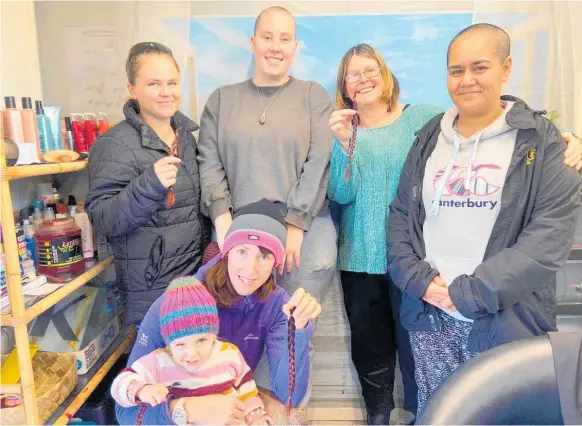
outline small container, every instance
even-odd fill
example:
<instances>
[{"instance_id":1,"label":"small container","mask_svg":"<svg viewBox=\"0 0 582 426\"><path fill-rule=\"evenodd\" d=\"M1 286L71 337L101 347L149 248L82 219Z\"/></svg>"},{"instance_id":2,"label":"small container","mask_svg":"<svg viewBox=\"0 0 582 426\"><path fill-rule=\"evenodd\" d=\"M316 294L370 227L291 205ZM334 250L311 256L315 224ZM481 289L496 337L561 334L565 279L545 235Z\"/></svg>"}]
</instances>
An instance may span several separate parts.
<instances>
[{"instance_id":1,"label":"small container","mask_svg":"<svg viewBox=\"0 0 582 426\"><path fill-rule=\"evenodd\" d=\"M72 113L71 116L71 124L73 136L75 143L75 151L81 154L87 154L89 151L87 140L85 134L85 118L83 114Z\"/></svg>"},{"instance_id":2,"label":"small container","mask_svg":"<svg viewBox=\"0 0 582 426\"><path fill-rule=\"evenodd\" d=\"M110 125L107 114L102 112L100 112L96 115L98 116L98 121L99 135L101 135L108 131L111 126Z\"/></svg>"},{"instance_id":3,"label":"small container","mask_svg":"<svg viewBox=\"0 0 582 426\"><path fill-rule=\"evenodd\" d=\"M84 113L85 123L85 136L88 150L90 151L91 147L96 139L99 137L99 126L96 114L92 113Z\"/></svg>"},{"instance_id":4,"label":"small container","mask_svg":"<svg viewBox=\"0 0 582 426\"><path fill-rule=\"evenodd\" d=\"M23 222L23 227L26 241L27 253L30 260L34 261L36 268L38 265L36 250L35 226L29 222L26 218Z\"/></svg>"},{"instance_id":5,"label":"small container","mask_svg":"<svg viewBox=\"0 0 582 426\"><path fill-rule=\"evenodd\" d=\"M81 230L72 218L65 218L46 221L40 224L38 232L36 236L38 261L39 265L38 271L42 274L51 275L65 273L72 273L85 270L85 266L83 260Z\"/></svg>"},{"instance_id":6,"label":"small container","mask_svg":"<svg viewBox=\"0 0 582 426\"><path fill-rule=\"evenodd\" d=\"M29 260L27 249L26 238L25 232L23 228L19 222L16 226L16 230L17 248L19 257L19 261L22 263L24 261Z\"/></svg>"}]
</instances>

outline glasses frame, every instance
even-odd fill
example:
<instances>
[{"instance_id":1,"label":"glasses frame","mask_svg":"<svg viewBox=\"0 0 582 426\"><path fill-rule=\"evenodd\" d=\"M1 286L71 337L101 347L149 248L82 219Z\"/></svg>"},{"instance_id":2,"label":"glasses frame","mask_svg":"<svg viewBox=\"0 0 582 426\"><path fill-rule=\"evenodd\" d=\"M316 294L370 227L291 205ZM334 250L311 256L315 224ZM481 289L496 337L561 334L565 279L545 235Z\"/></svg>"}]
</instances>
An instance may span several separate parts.
<instances>
[{"instance_id":1,"label":"glasses frame","mask_svg":"<svg viewBox=\"0 0 582 426\"><path fill-rule=\"evenodd\" d=\"M366 76L366 78L370 79L377 76L381 74L381 66L376 66L378 67L369 68L363 71L350 73L347 73L344 78L347 83L354 83L362 79L361 78L362 74Z\"/></svg>"}]
</instances>

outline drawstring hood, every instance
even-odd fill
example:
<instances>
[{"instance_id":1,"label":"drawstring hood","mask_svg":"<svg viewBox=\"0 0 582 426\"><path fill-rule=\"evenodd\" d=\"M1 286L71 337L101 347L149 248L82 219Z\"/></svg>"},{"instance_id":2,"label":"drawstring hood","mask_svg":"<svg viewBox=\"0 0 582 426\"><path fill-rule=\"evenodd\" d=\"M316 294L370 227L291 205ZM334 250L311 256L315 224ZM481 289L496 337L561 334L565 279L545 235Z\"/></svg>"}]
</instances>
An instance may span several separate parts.
<instances>
[{"instance_id":1,"label":"drawstring hood","mask_svg":"<svg viewBox=\"0 0 582 426\"><path fill-rule=\"evenodd\" d=\"M482 131L474 135L467 139L458 133L456 126L456 122L459 114L457 108L453 106L446 112L441 120L441 135L446 143L452 145L452 153L451 158L441 177L436 185L436 192L430 208L430 213L434 216L438 216L442 195L448 183L452 173L455 168L460 151L468 148L472 148L472 154L467 168L465 174L463 187L465 192L470 191L471 185L471 180L474 168L477 164L477 157L480 144L494 139L507 132L513 130L513 127L509 126L506 121L506 116L515 102L509 101L503 103L504 107L504 111L492 124Z\"/></svg>"}]
</instances>

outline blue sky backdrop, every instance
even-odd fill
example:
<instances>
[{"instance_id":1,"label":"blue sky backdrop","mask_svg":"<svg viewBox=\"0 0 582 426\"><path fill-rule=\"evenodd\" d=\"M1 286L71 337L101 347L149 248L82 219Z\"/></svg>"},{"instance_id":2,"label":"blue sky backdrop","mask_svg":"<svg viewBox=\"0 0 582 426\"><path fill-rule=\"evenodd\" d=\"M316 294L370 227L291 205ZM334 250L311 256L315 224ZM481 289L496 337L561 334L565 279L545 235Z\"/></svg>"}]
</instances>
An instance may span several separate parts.
<instances>
[{"instance_id":1,"label":"blue sky backdrop","mask_svg":"<svg viewBox=\"0 0 582 426\"><path fill-rule=\"evenodd\" d=\"M370 43L379 50L400 82L403 103L429 102L445 106L450 104L445 82L446 78L446 52L448 44L454 35L472 22L472 13L422 14L303 16L296 17L299 48L291 74L297 78L318 81L333 95L335 91L335 78L339 61L348 48L362 42ZM198 17L191 20L190 31L190 42L195 48L198 97L198 112L202 109L210 93L220 85L238 82L250 77L252 70L252 56L249 44L249 38L253 31L254 17Z\"/></svg>"}]
</instances>

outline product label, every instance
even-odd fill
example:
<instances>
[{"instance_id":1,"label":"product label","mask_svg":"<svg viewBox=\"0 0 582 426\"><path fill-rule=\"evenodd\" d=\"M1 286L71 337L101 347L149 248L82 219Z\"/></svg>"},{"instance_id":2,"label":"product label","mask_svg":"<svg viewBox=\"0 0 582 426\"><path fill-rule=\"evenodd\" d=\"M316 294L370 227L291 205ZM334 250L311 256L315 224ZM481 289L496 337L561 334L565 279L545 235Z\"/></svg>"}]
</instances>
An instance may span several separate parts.
<instances>
[{"instance_id":1,"label":"product label","mask_svg":"<svg viewBox=\"0 0 582 426\"><path fill-rule=\"evenodd\" d=\"M19 259L20 263L29 259L27 251L26 239L24 231L21 229L17 229L16 234Z\"/></svg>"},{"instance_id":2,"label":"product label","mask_svg":"<svg viewBox=\"0 0 582 426\"><path fill-rule=\"evenodd\" d=\"M38 261L40 266L49 267L60 267L70 265L79 262L83 260L81 238L77 236L67 236L69 237L56 238L49 240L39 240L38 245Z\"/></svg>"}]
</instances>

